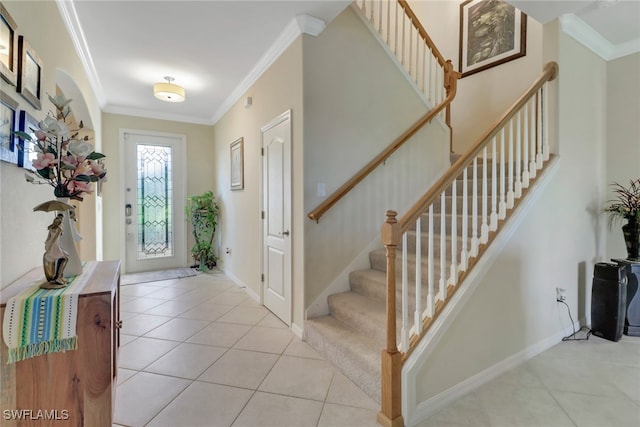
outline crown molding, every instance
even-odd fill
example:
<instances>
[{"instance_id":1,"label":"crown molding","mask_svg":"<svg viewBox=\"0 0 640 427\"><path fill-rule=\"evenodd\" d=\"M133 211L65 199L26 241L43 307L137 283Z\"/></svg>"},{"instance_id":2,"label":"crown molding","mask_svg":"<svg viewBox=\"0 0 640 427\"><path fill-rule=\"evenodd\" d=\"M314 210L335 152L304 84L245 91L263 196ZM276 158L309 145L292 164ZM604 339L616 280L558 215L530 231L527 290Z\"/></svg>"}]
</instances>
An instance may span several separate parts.
<instances>
[{"instance_id":1,"label":"crown molding","mask_svg":"<svg viewBox=\"0 0 640 427\"><path fill-rule=\"evenodd\" d=\"M591 50L602 58L607 61L613 60L628 55L640 52L640 38L616 46L607 40L577 16L573 14L566 14L559 17L562 31L570 36Z\"/></svg>"},{"instance_id":2,"label":"crown molding","mask_svg":"<svg viewBox=\"0 0 640 427\"><path fill-rule=\"evenodd\" d=\"M75 48L89 81L91 87L101 108L104 108L106 104L106 98L92 59L82 28L75 9L73 1L56 0L56 3Z\"/></svg>"},{"instance_id":3,"label":"crown molding","mask_svg":"<svg viewBox=\"0 0 640 427\"><path fill-rule=\"evenodd\" d=\"M102 109L105 113L125 115L127 116L140 117L152 119L172 121L186 123L201 125L212 125L211 121L206 118L198 118L191 116L168 113L128 107L108 104Z\"/></svg>"},{"instance_id":4,"label":"crown molding","mask_svg":"<svg viewBox=\"0 0 640 427\"><path fill-rule=\"evenodd\" d=\"M298 15L288 24L272 45L258 61L254 67L249 73L224 101L214 114L211 120L210 124L216 124L224 115L261 76L300 35L305 34L316 36L320 34L326 26L324 21L308 15Z\"/></svg>"}]
</instances>

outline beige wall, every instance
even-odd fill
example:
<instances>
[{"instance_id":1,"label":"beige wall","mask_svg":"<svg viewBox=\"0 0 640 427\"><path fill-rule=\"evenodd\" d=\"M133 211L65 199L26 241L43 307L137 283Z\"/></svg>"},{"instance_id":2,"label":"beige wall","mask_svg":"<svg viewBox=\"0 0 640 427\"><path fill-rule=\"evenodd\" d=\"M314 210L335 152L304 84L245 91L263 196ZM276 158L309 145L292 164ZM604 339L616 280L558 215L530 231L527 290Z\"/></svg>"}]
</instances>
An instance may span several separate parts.
<instances>
[{"instance_id":1,"label":"beige wall","mask_svg":"<svg viewBox=\"0 0 640 427\"><path fill-rule=\"evenodd\" d=\"M302 52L303 40L300 36L274 63L225 115L214 125L215 161L212 166L216 174L215 190L221 207L220 221L221 241L221 260L225 273L244 286L256 297L260 297L261 291L260 276L262 272L262 227L260 213L262 205L261 194L261 128L287 110L291 109L292 143L292 227L291 231L292 247L293 322L301 326L302 314L301 309L304 295L302 218L304 214L302 207L303 183L302 169L303 147ZM244 190L230 191L230 143L244 137ZM244 108L244 102L247 96L252 97L253 103L251 108ZM230 248L230 254L225 253L226 248Z\"/></svg>"},{"instance_id":2,"label":"beige wall","mask_svg":"<svg viewBox=\"0 0 640 427\"><path fill-rule=\"evenodd\" d=\"M544 65L542 59L542 25L529 17L527 24L527 35L526 56L471 75L459 80L457 94L452 105L452 123L454 142L454 152L463 154L489 126L505 111L542 71ZM459 38L460 26L459 17L460 1L446 0L410 0L409 4L444 57L453 61L454 69L459 70Z\"/></svg>"},{"instance_id":3,"label":"beige wall","mask_svg":"<svg viewBox=\"0 0 640 427\"><path fill-rule=\"evenodd\" d=\"M55 2L46 1L38 2L6 1L2 3L17 24L17 33L26 36L31 46L41 59L42 65L42 110L36 110L16 92L16 88L1 80L2 90L19 103L18 110L25 110L35 118L41 120L52 107L47 98L47 94L56 95L56 72L62 71L72 78L86 104L89 117L98 136L94 142L100 148L101 122L100 108L92 91L57 8ZM44 201L54 198L53 189L47 186L38 186L27 184L24 178L24 171L1 161L0 166L0 284L4 287L33 267L41 265L47 226L50 224L52 217L44 213L31 211L34 206Z\"/></svg>"},{"instance_id":4,"label":"beige wall","mask_svg":"<svg viewBox=\"0 0 640 427\"><path fill-rule=\"evenodd\" d=\"M603 224L600 208L604 195L603 184L605 177L603 150L605 146L607 71L607 63L567 35L558 34L558 25L545 26L545 35L555 44L558 58L544 58L558 61L560 66L558 103L559 119L559 161L549 183L484 278L461 314L454 320L438 346L418 373L418 402L423 401L488 368L518 353L558 338L570 325L565 307L555 301L555 287L566 288L567 298L574 320L589 321L591 284L594 263L602 257L602 245L599 238Z\"/></svg>"},{"instance_id":5,"label":"beige wall","mask_svg":"<svg viewBox=\"0 0 640 427\"><path fill-rule=\"evenodd\" d=\"M616 181L626 186L630 179L640 179L640 52L609 62L607 66L607 126L605 150L607 175L606 180L607 185ZM626 258L626 250L620 228L621 222L606 230L606 252L607 258ZM614 199L609 186L606 200Z\"/></svg>"},{"instance_id":6,"label":"beige wall","mask_svg":"<svg viewBox=\"0 0 640 427\"><path fill-rule=\"evenodd\" d=\"M122 236L120 222L124 208L120 203L121 180L124 173L120 164L120 129L141 130L186 135L186 146L187 170L175 172L186 174L186 181L187 195L201 194L207 191L213 191L216 172L215 168L213 136L213 128L209 126L104 113L103 118L103 153L111 160L108 165L109 181L103 186L104 212L104 260L124 259L124 255L121 251ZM193 236L188 232L187 251L187 260L189 265L193 262L189 251L194 243Z\"/></svg>"},{"instance_id":7,"label":"beige wall","mask_svg":"<svg viewBox=\"0 0 640 427\"><path fill-rule=\"evenodd\" d=\"M304 143L304 207L307 214L326 198L317 196L318 183L325 184L327 197L336 190L426 113L427 109L382 48L351 8L346 8L318 38L304 38ZM436 175L440 174L448 163L448 132L435 120L395 154L317 222L305 218L305 303L307 308L345 270L373 240L381 247L380 228L385 219L385 210L392 209L402 213L424 193ZM364 254L362 268L369 268L368 257ZM348 287L345 279L337 286Z\"/></svg>"}]
</instances>

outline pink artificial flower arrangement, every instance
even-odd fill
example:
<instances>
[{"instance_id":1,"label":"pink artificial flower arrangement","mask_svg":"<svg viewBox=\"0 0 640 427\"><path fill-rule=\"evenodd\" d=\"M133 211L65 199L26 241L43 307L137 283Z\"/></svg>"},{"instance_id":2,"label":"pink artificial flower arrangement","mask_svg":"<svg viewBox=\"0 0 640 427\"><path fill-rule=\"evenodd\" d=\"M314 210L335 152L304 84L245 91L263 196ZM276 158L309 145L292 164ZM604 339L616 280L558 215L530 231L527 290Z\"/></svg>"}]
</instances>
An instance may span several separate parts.
<instances>
[{"instance_id":1,"label":"pink artificial flower arrangement","mask_svg":"<svg viewBox=\"0 0 640 427\"><path fill-rule=\"evenodd\" d=\"M92 145L88 142L88 137L79 138L77 130L72 134L67 125L67 119L71 115L70 100L62 96L48 97L56 109L55 117L50 114L37 124L40 129L30 129L36 137L24 132L14 132L21 139L31 141L38 157L32 163L34 170L27 171L27 181L38 184L50 184L54 189L54 196L82 201L84 193L92 193L91 184L95 182L103 182L106 177L106 171L103 163L104 155L95 151ZM79 128L84 128L81 120Z\"/></svg>"}]
</instances>

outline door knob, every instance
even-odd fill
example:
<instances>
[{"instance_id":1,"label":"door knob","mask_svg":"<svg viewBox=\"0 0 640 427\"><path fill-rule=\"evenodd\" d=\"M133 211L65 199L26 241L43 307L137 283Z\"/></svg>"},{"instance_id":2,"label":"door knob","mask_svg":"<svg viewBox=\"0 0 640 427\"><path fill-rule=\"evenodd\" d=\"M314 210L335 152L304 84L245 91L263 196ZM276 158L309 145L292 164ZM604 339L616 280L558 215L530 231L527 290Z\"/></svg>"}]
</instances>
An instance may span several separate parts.
<instances>
[{"instance_id":1,"label":"door knob","mask_svg":"<svg viewBox=\"0 0 640 427\"><path fill-rule=\"evenodd\" d=\"M290 234L289 230L286 230L281 233L281 234L285 236L288 236Z\"/></svg>"}]
</instances>

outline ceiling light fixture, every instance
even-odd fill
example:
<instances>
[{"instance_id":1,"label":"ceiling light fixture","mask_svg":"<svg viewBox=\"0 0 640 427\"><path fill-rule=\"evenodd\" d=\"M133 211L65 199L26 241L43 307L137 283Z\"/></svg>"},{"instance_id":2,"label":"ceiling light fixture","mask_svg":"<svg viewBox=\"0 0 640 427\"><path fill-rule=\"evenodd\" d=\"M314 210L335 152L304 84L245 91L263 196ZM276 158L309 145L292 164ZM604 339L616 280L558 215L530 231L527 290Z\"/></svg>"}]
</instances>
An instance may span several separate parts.
<instances>
[{"instance_id":1,"label":"ceiling light fixture","mask_svg":"<svg viewBox=\"0 0 640 427\"><path fill-rule=\"evenodd\" d=\"M154 96L159 99L164 101L173 102L183 102L185 99L185 92L184 88L178 85L171 83L175 78L168 76L163 77L168 83L155 83L153 87Z\"/></svg>"}]
</instances>

